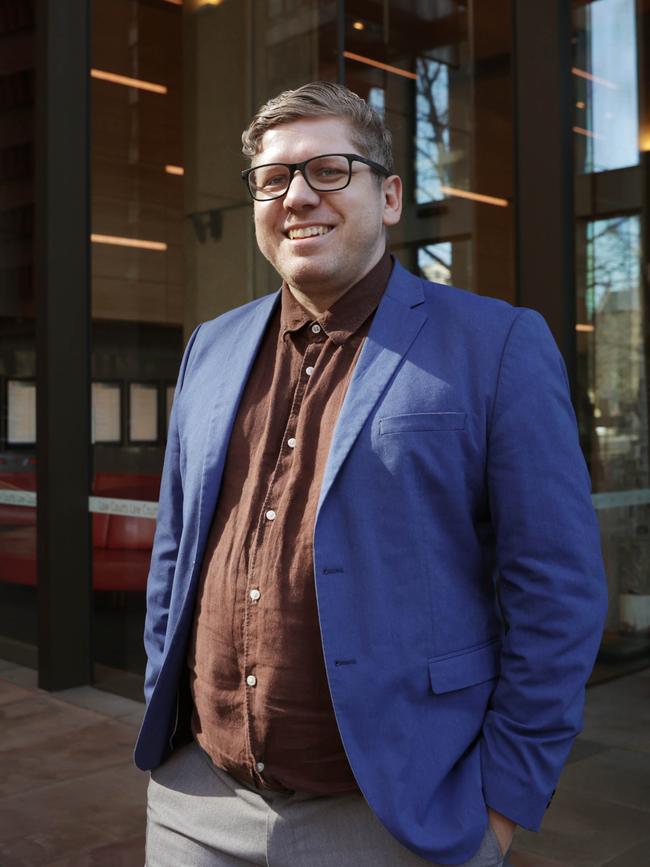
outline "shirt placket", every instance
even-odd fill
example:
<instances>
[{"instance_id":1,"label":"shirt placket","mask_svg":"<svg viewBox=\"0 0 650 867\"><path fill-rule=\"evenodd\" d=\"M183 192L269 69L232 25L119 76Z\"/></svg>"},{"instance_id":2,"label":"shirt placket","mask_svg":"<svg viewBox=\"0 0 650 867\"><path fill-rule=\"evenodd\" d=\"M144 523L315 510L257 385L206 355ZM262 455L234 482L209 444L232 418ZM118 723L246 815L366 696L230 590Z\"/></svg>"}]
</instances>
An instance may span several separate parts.
<instances>
[{"instance_id":1,"label":"shirt placket","mask_svg":"<svg viewBox=\"0 0 650 867\"><path fill-rule=\"evenodd\" d=\"M256 648L258 640L257 610L264 602L264 595L269 586L258 568L260 561L264 562L263 547L273 542L273 534L281 533L285 516L278 513L278 502L298 444L296 435L301 411L306 393L313 380L317 365L326 337L319 323L313 322L308 325L310 339L305 349L278 455L272 471L258 519L251 551L245 591L243 639L244 683L244 717L246 742L252 777L258 785L265 786L264 745L255 732L254 712L258 694L258 679L256 671Z\"/></svg>"}]
</instances>

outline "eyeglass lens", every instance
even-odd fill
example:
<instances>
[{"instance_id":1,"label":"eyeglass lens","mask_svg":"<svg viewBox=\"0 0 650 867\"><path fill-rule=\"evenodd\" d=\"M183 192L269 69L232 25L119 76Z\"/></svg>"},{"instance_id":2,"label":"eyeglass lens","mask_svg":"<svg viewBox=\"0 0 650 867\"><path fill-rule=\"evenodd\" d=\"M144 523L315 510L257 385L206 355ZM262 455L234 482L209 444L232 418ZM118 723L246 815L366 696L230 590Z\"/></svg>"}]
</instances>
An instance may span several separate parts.
<instances>
[{"instance_id":1,"label":"eyeglass lens","mask_svg":"<svg viewBox=\"0 0 650 867\"><path fill-rule=\"evenodd\" d=\"M349 182L351 169L347 158L335 155L312 158L304 166L304 176L308 184L317 191L330 191L344 188ZM249 174L249 183L252 194L256 199L272 198L277 197L285 193L289 186L291 178L290 170L282 164L273 164L259 167Z\"/></svg>"}]
</instances>

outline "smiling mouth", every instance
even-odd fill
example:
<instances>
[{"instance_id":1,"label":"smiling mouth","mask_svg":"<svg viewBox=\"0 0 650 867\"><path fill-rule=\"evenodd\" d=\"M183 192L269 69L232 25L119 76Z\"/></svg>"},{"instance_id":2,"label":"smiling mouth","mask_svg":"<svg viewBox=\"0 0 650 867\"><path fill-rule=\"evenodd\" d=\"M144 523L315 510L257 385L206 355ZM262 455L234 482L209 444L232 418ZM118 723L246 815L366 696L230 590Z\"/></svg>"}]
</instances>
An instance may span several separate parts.
<instances>
[{"instance_id":1,"label":"smiling mouth","mask_svg":"<svg viewBox=\"0 0 650 867\"><path fill-rule=\"evenodd\" d=\"M325 235L331 231L333 227L322 225L315 225L306 227L289 229L287 233L290 240L304 239L312 237Z\"/></svg>"}]
</instances>

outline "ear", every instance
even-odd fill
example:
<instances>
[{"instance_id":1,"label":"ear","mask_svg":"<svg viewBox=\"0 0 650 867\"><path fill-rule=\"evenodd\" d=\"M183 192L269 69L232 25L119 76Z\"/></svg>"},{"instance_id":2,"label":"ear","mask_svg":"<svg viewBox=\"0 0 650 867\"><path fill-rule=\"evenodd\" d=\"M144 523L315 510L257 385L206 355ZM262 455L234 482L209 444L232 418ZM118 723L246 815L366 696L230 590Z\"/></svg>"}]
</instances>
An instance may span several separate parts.
<instances>
[{"instance_id":1,"label":"ear","mask_svg":"<svg viewBox=\"0 0 650 867\"><path fill-rule=\"evenodd\" d=\"M398 223L400 219L402 210L402 185L401 178L396 175L391 175L382 182L382 194L384 198L383 225L387 226L391 226Z\"/></svg>"}]
</instances>

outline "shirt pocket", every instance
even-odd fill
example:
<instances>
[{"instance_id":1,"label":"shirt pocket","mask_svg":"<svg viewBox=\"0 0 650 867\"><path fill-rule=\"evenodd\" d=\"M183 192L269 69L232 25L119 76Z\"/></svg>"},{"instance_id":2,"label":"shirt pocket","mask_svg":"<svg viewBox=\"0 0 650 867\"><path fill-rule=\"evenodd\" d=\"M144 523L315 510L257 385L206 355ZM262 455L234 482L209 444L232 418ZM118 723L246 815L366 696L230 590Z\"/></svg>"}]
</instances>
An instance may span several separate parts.
<instances>
[{"instance_id":1,"label":"shirt pocket","mask_svg":"<svg viewBox=\"0 0 650 867\"><path fill-rule=\"evenodd\" d=\"M426 412L401 415L382 418L379 421L379 432L380 436L410 432L440 431L461 430L465 428L467 412Z\"/></svg>"},{"instance_id":2,"label":"shirt pocket","mask_svg":"<svg viewBox=\"0 0 650 867\"><path fill-rule=\"evenodd\" d=\"M430 685L433 692L437 694L450 692L479 684L497 677L500 670L501 640L497 638L476 647L428 660Z\"/></svg>"}]
</instances>

